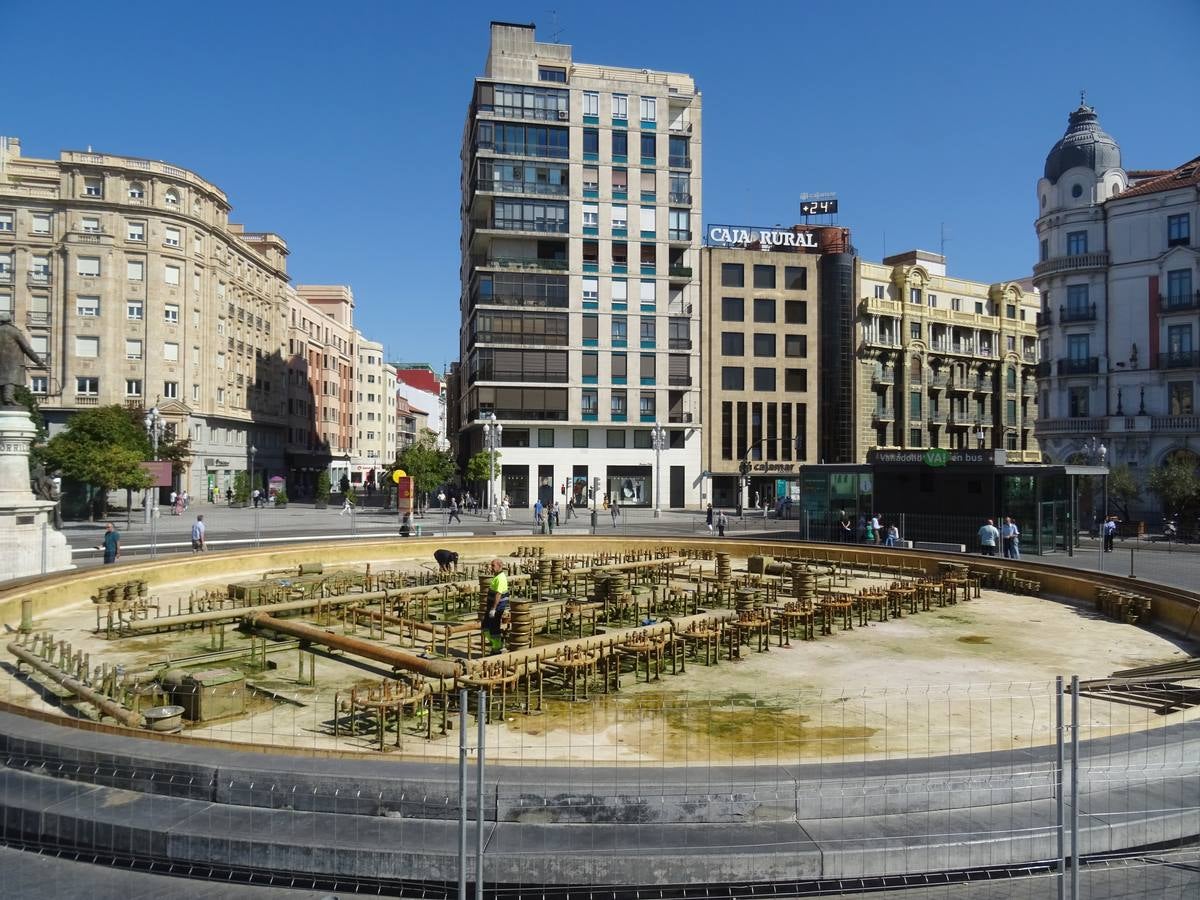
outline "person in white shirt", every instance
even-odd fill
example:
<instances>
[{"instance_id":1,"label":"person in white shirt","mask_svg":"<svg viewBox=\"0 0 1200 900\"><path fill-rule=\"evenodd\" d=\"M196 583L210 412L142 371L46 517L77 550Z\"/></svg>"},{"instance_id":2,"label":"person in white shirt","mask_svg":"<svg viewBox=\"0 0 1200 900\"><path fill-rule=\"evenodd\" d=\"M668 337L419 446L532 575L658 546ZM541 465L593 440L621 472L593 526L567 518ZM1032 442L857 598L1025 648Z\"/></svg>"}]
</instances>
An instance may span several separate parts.
<instances>
[{"instance_id":1,"label":"person in white shirt","mask_svg":"<svg viewBox=\"0 0 1200 900\"><path fill-rule=\"evenodd\" d=\"M984 525L980 527L978 534L982 554L986 556L996 556L997 542L1000 536L999 530L995 527L992 519L988 519Z\"/></svg>"},{"instance_id":2,"label":"person in white shirt","mask_svg":"<svg viewBox=\"0 0 1200 900\"><path fill-rule=\"evenodd\" d=\"M1005 519L1000 531L1002 542L1004 558L1020 560L1019 541L1020 532L1013 518L1010 516Z\"/></svg>"}]
</instances>

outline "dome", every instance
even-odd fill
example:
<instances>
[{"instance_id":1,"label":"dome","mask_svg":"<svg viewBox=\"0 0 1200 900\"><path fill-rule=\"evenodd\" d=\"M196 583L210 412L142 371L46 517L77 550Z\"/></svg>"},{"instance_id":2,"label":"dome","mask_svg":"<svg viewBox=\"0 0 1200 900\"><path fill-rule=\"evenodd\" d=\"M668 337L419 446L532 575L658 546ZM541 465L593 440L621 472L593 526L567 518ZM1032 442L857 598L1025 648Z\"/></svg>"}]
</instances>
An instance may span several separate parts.
<instances>
[{"instance_id":1,"label":"dome","mask_svg":"<svg viewBox=\"0 0 1200 900\"><path fill-rule=\"evenodd\" d=\"M1056 183L1063 173L1074 167L1086 167L1098 175L1107 170L1121 167L1120 149L1115 140L1101 129L1094 109L1081 102L1080 106L1070 114L1068 127L1064 135L1053 147L1046 158L1044 176L1052 183Z\"/></svg>"}]
</instances>

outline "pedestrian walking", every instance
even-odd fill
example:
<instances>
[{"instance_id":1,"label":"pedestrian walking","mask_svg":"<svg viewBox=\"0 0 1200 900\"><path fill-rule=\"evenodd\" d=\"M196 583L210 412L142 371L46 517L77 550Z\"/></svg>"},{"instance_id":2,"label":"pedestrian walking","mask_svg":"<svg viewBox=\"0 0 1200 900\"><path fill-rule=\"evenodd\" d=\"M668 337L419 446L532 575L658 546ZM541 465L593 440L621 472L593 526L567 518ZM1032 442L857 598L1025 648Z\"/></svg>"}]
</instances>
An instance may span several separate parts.
<instances>
[{"instance_id":1,"label":"pedestrian walking","mask_svg":"<svg viewBox=\"0 0 1200 900\"><path fill-rule=\"evenodd\" d=\"M1113 552L1114 548L1114 542L1117 531L1117 516L1109 516L1105 520L1102 526L1103 548L1103 552Z\"/></svg>"},{"instance_id":2,"label":"pedestrian walking","mask_svg":"<svg viewBox=\"0 0 1200 900\"><path fill-rule=\"evenodd\" d=\"M120 548L121 534L116 529L113 523L109 522L106 526L101 545L95 549L103 549L103 560L104 564L114 564L120 559Z\"/></svg>"},{"instance_id":3,"label":"pedestrian walking","mask_svg":"<svg viewBox=\"0 0 1200 900\"><path fill-rule=\"evenodd\" d=\"M188 510L190 506L190 496L188 491L184 490L182 493L183 507L184 511Z\"/></svg>"},{"instance_id":4,"label":"pedestrian walking","mask_svg":"<svg viewBox=\"0 0 1200 900\"><path fill-rule=\"evenodd\" d=\"M984 525L980 527L978 534L982 554L986 556L996 556L997 544L1000 537L1000 532L995 526L992 519L988 518Z\"/></svg>"},{"instance_id":5,"label":"pedestrian walking","mask_svg":"<svg viewBox=\"0 0 1200 900\"><path fill-rule=\"evenodd\" d=\"M348 513L353 513L353 506L349 494L344 496L342 508L338 515L341 517Z\"/></svg>"},{"instance_id":6,"label":"pedestrian walking","mask_svg":"<svg viewBox=\"0 0 1200 900\"><path fill-rule=\"evenodd\" d=\"M260 501L260 493L259 489L255 488L252 492L252 500L254 508L258 508Z\"/></svg>"},{"instance_id":7,"label":"pedestrian walking","mask_svg":"<svg viewBox=\"0 0 1200 900\"><path fill-rule=\"evenodd\" d=\"M535 502L533 509L534 522L535 526L540 526L542 523L544 507L539 497Z\"/></svg>"},{"instance_id":8,"label":"pedestrian walking","mask_svg":"<svg viewBox=\"0 0 1200 900\"><path fill-rule=\"evenodd\" d=\"M868 541L878 544L882 542L883 536L881 524L878 513L874 513L870 521L871 531Z\"/></svg>"},{"instance_id":9,"label":"pedestrian walking","mask_svg":"<svg viewBox=\"0 0 1200 900\"><path fill-rule=\"evenodd\" d=\"M1020 531L1012 517L1007 516L1000 530L1002 540L1003 556L1010 559L1020 559L1019 543Z\"/></svg>"},{"instance_id":10,"label":"pedestrian walking","mask_svg":"<svg viewBox=\"0 0 1200 900\"><path fill-rule=\"evenodd\" d=\"M555 501L553 505L552 514L553 525L557 527L560 525L560 506L558 501Z\"/></svg>"},{"instance_id":11,"label":"pedestrian walking","mask_svg":"<svg viewBox=\"0 0 1200 900\"><path fill-rule=\"evenodd\" d=\"M461 524L462 522L459 505L455 497L451 497L449 504L449 509L447 521L447 525L452 520L456 520Z\"/></svg>"},{"instance_id":12,"label":"pedestrian walking","mask_svg":"<svg viewBox=\"0 0 1200 900\"><path fill-rule=\"evenodd\" d=\"M225 494L227 505L232 505L232 501L233 495L232 489L227 487Z\"/></svg>"},{"instance_id":13,"label":"pedestrian walking","mask_svg":"<svg viewBox=\"0 0 1200 900\"><path fill-rule=\"evenodd\" d=\"M708 503L706 510L706 527L709 534L713 534L714 526L714 510L712 504Z\"/></svg>"},{"instance_id":14,"label":"pedestrian walking","mask_svg":"<svg viewBox=\"0 0 1200 900\"><path fill-rule=\"evenodd\" d=\"M721 510L717 517L718 537L725 537L725 531L728 521L725 511Z\"/></svg>"},{"instance_id":15,"label":"pedestrian walking","mask_svg":"<svg viewBox=\"0 0 1200 900\"><path fill-rule=\"evenodd\" d=\"M619 502L615 496L610 503L610 512L614 529L617 525L618 519L620 512L620 507Z\"/></svg>"},{"instance_id":16,"label":"pedestrian walking","mask_svg":"<svg viewBox=\"0 0 1200 900\"><path fill-rule=\"evenodd\" d=\"M191 531L191 540L193 553L205 552L206 548L206 526L204 522L204 517L202 514L197 516Z\"/></svg>"},{"instance_id":17,"label":"pedestrian walking","mask_svg":"<svg viewBox=\"0 0 1200 900\"><path fill-rule=\"evenodd\" d=\"M873 518L866 522L864 537L866 543L871 544L876 543L876 532L874 522L877 521Z\"/></svg>"},{"instance_id":18,"label":"pedestrian walking","mask_svg":"<svg viewBox=\"0 0 1200 900\"><path fill-rule=\"evenodd\" d=\"M170 492L169 501L170 507L172 510L172 515L176 514L174 511L178 496L177 491L173 490Z\"/></svg>"}]
</instances>

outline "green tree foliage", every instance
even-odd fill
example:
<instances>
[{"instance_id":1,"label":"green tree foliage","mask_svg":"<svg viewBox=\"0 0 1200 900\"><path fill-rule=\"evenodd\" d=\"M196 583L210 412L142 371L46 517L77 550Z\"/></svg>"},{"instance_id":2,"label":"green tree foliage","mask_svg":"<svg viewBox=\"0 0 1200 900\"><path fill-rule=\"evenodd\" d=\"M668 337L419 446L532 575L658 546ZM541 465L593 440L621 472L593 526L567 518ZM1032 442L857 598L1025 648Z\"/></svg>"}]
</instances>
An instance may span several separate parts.
<instances>
[{"instance_id":1,"label":"green tree foliage","mask_svg":"<svg viewBox=\"0 0 1200 900\"><path fill-rule=\"evenodd\" d=\"M1163 501L1164 511L1167 515L1179 515L1187 522L1194 523L1200 515L1200 477L1195 458L1176 456L1165 465L1153 471L1148 478L1147 485L1151 491Z\"/></svg>"},{"instance_id":2,"label":"green tree foliage","mask_svg":"<svg viewBox=\"0 0 1200 900\"><path fill-rule=\"evenodd\" d=\"M319 474L316 483L314 500L319 503L327 503L329 499L331 486L329 473L324 471Z\"/></svg>"},{"instance_id":3,"label":"green tree foliage","mask_svg":"<svg viewBox=\"0 0 1200 900\"><path fill-rule=\"evenodd\" d=\"M493 472L497 474L500 470L500 451L493 451L481 450L472 456L468 461L464 475L465 479L469 482L475 483L479 482L486 483ZM489 463L489 456L494 458L494 462Z\"/></svg>"},{"instance_id":4,"label":"green tree foliage","mask_svg":"<svg viewBox=\"0 0 1200 900\"><path fill-rule=\"evenodd\" d=\"M1127 521L1131 518L1129 513L1130 505L1141 498L1141 488L1128 465L1122 464L1111 468L1108 478L1108 492L1110 501L1121 520Z\"/></svg>"},{"instance_id":5,"label":"green tree foliage","mask_svg":"<svg viewBox=\"0 0 1200 900\"><path fill-rule=\"evenodd\" d=\"M233 501L237 503L245 503L249 501L251 492L249 476L245 470L240 470L235 473L233 483Z\"/></svg>"},{"instance_id":6,"label":"green tree foliage","mask_svg":"<svg viewBox=\"0 0 1200 900\"><path fill-rule=\"evenodd\" d=\"M438 450L436 434L431 429L423 429L414 443L407 447L398 454L396 465L413 478L416 491L422 494L427 494L451 479L456 471L455 461L448 451Z\"/></svg>"},{"instance_id":7,"label":"green tree foliage","mask_svg":"<svg viewBox=\"0 0 1200 900\"><path fill-rule=\"evenodd\" d=\"M52 438L41 453L48 469L101 491L99 514L103 515L106 508L106 496L109 491L119 489L138 491L150 486L151 478L140 464L151 456L149 439L139 421L123 407L112 405L78 413L69 420L66 429Z\"/></svg>"}]
</instances>

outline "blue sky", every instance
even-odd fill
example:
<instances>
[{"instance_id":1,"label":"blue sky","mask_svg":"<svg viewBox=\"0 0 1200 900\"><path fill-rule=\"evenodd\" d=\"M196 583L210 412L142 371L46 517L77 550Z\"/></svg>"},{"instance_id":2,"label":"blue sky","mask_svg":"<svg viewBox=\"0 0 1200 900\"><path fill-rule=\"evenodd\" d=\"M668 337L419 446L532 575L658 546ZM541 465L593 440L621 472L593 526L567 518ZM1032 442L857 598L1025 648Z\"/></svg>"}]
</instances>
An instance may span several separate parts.
<instances>
[{"instance_id":1,"label":"blue sky","mask_svg":"<svg viewBox=\"0 0 1200 900\"><path fill-rule=\"evenodd\" d=\"M386 343L389 359L427 360L439 368L458 352L459 143L472 80L484 64L490 19L537 23L540 40L551 40L555 22L579 61L689 72L704 95L704 221L771 225L795 220L801 191L835 191L861 254L876 258L916 246L936 251L943 222L951 274L987 281L1024 276L1034 258L1034 190L1047 150L1062 132L1082 88L1121 147L1126 167L1170 167L1200 154L1194 71L1200 12L1198 0L1069 3L863 0L838 4L700 2L510 3L293 2L176 4L135 2L42 4L0 0L8 76L0 133L21 137L25 155L48 156L89 145L106 152L161 159L195 170L230 195L236 222L285 235L295 282L352 284L359 328Z\"/></svg>"}]
</instances>

